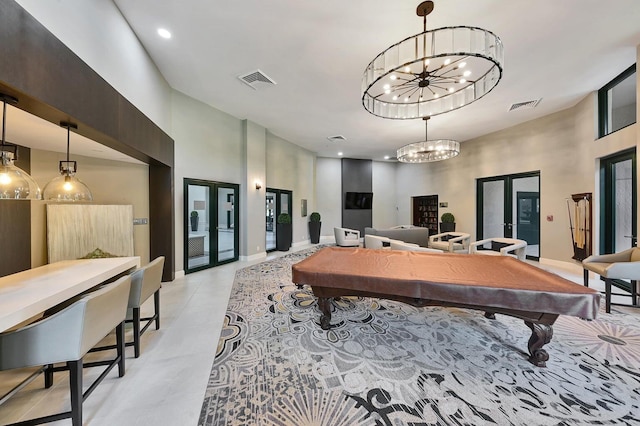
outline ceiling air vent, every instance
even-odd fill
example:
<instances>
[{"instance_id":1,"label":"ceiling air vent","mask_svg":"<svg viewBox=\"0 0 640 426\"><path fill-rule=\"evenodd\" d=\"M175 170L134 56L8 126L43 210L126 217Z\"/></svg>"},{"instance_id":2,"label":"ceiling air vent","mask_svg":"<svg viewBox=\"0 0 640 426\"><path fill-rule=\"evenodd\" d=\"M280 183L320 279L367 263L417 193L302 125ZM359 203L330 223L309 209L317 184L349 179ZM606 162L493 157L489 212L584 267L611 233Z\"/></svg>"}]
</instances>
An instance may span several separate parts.
<instances>
[{"instance_id":1,"label":"ceiling air vent","mask_svg":"<svg viewBox=\"0 0 640 426\"><path fill-rule=\"evenodd\" d=\"M332 142L342 142L346 141L346 138L344 136L340 135L334 135L336 136L331 136L327 137L328 140Z\"/></svg>"},{"instance_id":2,"label":"ceiling air vent","mask_svg":"<svg viewBox=\"0 0 640 426\"><path fill-rule=\"evenodd\" d=\"M246 74L238 76L240 80L255 90L278 84L259 69Z\"/></svg>"},{"instance_id":3,"label":"ceiling air vent","mask_svg":"<svg viewBox=\"0 0 640 426\"><path fill-rule=\"evenodd\" d=\"M539 98L541 99L529 101L517 103L512 104L509 109L508 111L513 111L517 109L524 108L534 108L541 102L542 98Z\"/></svg>"}]
</instances>

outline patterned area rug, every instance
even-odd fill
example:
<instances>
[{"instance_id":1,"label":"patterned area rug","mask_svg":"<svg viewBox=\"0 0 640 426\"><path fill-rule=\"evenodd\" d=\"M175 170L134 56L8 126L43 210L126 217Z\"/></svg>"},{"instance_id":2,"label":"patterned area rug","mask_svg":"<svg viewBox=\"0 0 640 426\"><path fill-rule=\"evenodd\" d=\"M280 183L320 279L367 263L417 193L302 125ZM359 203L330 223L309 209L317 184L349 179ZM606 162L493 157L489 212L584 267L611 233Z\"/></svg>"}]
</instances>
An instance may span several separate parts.
<instances>
[{"instance_id":1,"label":"patterned area rug","mask_svg":"<svg viewBox=\"0 0 640 426\"><path fill-rule=\"evenodd\" d=\"M342 298L335 302L332 323L339 326L326 332L319 327L319 312L309 287L298 289L291 281L291 265L311 254L316 248L264 262L237 272L199 421L200 425L524 425L614 424L640 425L640 345L639 316L616 311L611 314L602 313L597 321L585 321L571 317L560 317L554 326L554 338L545 347L551 356L546 368L535 367L527 361L527 341L531 333L523 321L500 315L494 320L485 319L481 311L436 307L418 308L392 301L356 297Z\"/></svg>"}]
</instances>

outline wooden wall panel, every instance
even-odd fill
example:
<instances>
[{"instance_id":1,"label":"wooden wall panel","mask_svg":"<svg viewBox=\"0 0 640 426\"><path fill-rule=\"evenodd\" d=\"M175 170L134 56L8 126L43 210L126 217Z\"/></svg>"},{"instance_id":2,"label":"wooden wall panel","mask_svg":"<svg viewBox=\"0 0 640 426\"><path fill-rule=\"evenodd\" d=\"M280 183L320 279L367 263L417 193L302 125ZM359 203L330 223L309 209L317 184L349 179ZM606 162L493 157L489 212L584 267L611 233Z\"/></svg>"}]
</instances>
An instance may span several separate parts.
<instances>
[{"instance_id":1,"label":"wooden wall panel","mask_svg":"<svg viewBox=\"0 0 640 426\"><path fill-rule=\"evenodd\" d=\"M31 223L30 206L31 202L27 200L0 200L0 276L5 276L14 273L26 270L31 268Z\"/></svg>"}]
</instances>

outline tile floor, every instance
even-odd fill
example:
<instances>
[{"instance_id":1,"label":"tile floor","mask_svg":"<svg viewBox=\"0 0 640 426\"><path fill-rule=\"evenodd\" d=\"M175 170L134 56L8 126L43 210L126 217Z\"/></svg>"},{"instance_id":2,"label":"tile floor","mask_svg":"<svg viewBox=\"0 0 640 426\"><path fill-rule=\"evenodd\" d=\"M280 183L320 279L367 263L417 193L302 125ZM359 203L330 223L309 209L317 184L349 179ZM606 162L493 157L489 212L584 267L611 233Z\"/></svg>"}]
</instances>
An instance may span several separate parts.
<instances>
[{"instance_id":1,"label":"tile floor","mask_svg":"<svg viewBox=\"0 0 640 426\"><path fill-rule=\"evenodd\" d=\"M133 348L127 348L126 376L119 379L115 368L102 382L84 404L84 423L92 426L165 425L197 425L205 390L236 269L261 261L237 262L187 275L163 286L161 293L161 329L157 331L152 326L142 338L142 355L137 360L133 356ZM0 407L0 425L69 409L67 373L56 373L54 387L47 390L43 388L42 376ZM0 372L0 395L29 374L29 370ZM582 283L581 271L576 268L562 268L539 265L575 282ZM101 372L101 367L85 370L84 380L86 385ZM604 285L593 277L590 286L602 290ZM53 423L57 425L71 425L70 419ZM276 252L268 255L268 259L284 254ZM147 303L143 310L152 310L151 304ZM291 250L300 250L309 246L300 246Z\"/></svg>"}]
</instances>

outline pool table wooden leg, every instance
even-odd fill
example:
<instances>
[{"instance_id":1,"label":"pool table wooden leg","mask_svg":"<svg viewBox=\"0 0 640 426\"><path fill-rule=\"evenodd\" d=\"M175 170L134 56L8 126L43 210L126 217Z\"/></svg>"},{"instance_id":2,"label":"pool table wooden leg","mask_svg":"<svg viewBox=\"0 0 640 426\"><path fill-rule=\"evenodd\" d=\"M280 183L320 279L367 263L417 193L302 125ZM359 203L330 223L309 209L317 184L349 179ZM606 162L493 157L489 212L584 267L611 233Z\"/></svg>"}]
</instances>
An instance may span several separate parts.
<instances>
[{"instance_id":1,"label":"pool table wooden leg","mask_svg":"<svg viewBox=\"0 0 640 426\"><path fill-rule=\"evenodd\" d=\"M330 298L324 297L318 297L318 306L322 313L320 320L320 325L323 330L329 330L331 327L330 323L331 319L331 305Z\"/></svg>"},{"instance_id":2,"label":"pool table wooden leg","mask_svg":"<svg viewBox=\"0 0 640 426\"><path fill-rule=\"evenodd\" d=\"M536 323L525 321L525 324L532 330L532 334L528 342L528 349L530 354L529 361L533 364L539 367L546 367L546 362L549 358L548 352L541 347L550 342L553 335L553 330L551 325Z\"/></svg>"}]
</instances>

